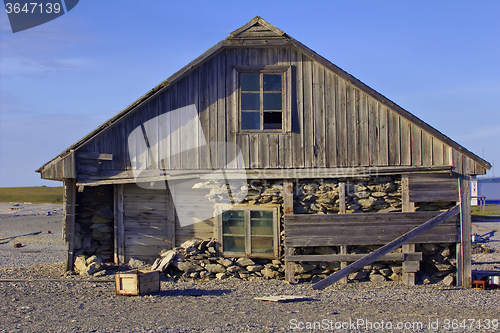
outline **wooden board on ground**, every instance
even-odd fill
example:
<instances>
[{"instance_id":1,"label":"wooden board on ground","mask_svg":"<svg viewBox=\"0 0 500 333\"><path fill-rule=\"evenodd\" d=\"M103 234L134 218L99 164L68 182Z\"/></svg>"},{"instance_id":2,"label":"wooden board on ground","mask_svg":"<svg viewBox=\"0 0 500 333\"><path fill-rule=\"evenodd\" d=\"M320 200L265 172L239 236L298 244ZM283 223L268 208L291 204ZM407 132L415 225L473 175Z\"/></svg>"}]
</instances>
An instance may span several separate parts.
<instances>
[{"instance_id":1,"label":"wooden board on ground","mask_svg":"<svg viewBox=\"0 0 500 333\"><path fill-rule=\"evenodd\" d=\"M253 299L262 301L281 302L287 302L302 301L311 300L311 298L306 296L285 295L280 295L276 296L260 297L256 297Z\"/></svg>"}]
</instances>

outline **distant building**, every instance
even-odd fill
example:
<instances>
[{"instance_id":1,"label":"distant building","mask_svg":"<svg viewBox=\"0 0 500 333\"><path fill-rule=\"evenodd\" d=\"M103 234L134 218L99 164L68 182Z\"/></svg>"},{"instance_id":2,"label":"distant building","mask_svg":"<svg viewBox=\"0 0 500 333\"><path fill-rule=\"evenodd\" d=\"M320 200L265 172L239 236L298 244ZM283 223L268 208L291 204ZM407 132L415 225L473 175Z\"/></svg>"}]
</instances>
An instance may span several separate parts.
<instances>
[{"instance_id":1,"label":"distant building","mask_svg":"<svg viewBox=\"0 0 500 333\"><path fill-rule=\"evenodd\" d=\"M471 179L471 198L472 196L471 205L477 205L480 203L478 197L484 196L486 204L500 204L500 177L493 178L487 178Z\"/></svg>"}]
</instances>

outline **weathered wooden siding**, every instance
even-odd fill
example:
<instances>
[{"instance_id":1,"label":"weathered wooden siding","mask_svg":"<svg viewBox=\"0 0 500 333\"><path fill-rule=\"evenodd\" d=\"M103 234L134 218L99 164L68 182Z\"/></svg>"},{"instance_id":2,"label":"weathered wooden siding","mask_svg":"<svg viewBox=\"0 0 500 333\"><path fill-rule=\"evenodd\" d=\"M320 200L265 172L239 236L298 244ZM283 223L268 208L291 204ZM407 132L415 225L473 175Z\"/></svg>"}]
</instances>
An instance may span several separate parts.
<instances>
[{"instance_id":1,"label":"weathered wooden siding","mask_svg":"<svg viewBox=\"0 0 500 333\"><path fill-rule=\"evenodd\" d=\"M187 193L184 186L169 182L169 189L142 188L134 184L124 185L123 196L123 243L125 263L131 258L146 259L156 258L162 249L170 249L181 244L185 241L197 237L205 239L213 237L214 233L213 215L214 207L210 201L194 201L193 198L198 194L205 195L209 191L200 189L192 189ZM200 212L206 213L203 215L212 217L203 221L193 215L200 216ZM166 184L155 184L161 188ZM184 225L179 222L180 215ZM173 199L175 194L175 206Z\"/></svg>"},{"instance_id":2,"label":"weathered wooden siding","mask_svg":"<svg viewBox=\"0 0 500 333\"><path fill-rule=\"evenodd\" d=\"M124 185L123 206L124 246L124 253L126 263L130 258L147 259L156 257L163 248L172 248L173 233L175 229L175 218L172 220L175 215L169 208L173 208L173 205L169 204L170 198L167 190L162 190L144 189L134 184Z\"/></svg>"},{"instance_id":3,"label":"weathered wooden siding","mask_svg":"<svg viewBox=\"0 0 500 333\"><path fill-rule=\"evenodd\" d=\"M143 169L198 169L223 168L231 161L236 153L234 149L217 146L204 146L198 149L189 149L194 143L215 142L236 143L241 149L245 168L288 168L366 166L410 166L453 165L457 172L472 173L485 172L482 167L422 129L386 105L358 88L353 84L293 47L268 47L264 48L226 48L216 54L167 89L158 94L80 148L79 152L96 152L113 154L113 161L101 161L100 170L105 171L134 169L129 158L128 138L134 129L157 116L166 115L163 119L168 119L169 111L195 104L199 115L199 125L192 131L179 130L167 138L165 134L170 130L165 122L158 122L155 129L147 129L150 151L139 156L138 161ZM290 131L282 134L269 133L244 134L238 133L238 105L237 76L232 66L257 66L280 65L292 66L290 84L292 98ZM144 149L143 142L136 149Z\"/></svg>"}]
</instances>

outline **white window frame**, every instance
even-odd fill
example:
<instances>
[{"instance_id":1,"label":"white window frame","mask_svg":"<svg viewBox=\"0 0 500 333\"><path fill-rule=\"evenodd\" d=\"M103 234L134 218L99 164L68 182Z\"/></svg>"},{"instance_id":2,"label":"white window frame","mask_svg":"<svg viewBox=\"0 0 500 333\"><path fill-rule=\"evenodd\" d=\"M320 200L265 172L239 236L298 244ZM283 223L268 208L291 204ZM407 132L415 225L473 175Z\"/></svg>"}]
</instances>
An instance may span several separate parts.
<instances>
[{"instance_id":1,"label":"white window frame","mask_svg":"<svg viewBox=\"0 0 500 333\"><path fill-rule=\"evenodd\" d=\"M225 204L217 204L215 211L216 216L215 219L215 234L219 243L219 253L224 256L235 257L268 258L275 258L279 257L279 237L280 215L280 205L239 205L233 206ZM252 253L251 244L251 233L250 212L253 211L273 211L273 253ZM245 252L234 252L224 251L223 237L222 214L223 212L232 210L245 211Z\"/></svg>"}]
</instances>

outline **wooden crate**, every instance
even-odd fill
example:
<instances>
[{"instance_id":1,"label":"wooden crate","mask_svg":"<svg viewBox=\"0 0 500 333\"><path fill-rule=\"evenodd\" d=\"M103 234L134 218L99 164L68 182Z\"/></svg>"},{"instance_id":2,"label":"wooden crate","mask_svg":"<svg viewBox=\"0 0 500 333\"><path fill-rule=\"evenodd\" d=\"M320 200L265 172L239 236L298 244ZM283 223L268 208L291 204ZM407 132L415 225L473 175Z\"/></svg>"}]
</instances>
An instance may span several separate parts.
<instances>
[{"instance_id":1,"label":"wooden crate","mask_svg":"<svg viewBox=\"0 0 500 333\"><path fill-rule=\"evenodd\" d=\"M160 272L152 270L135 270L126 272L122 273L115 274L115 289L117 295L142 295L157 292L160 290Z\"/></svg>"}]
</instances>

